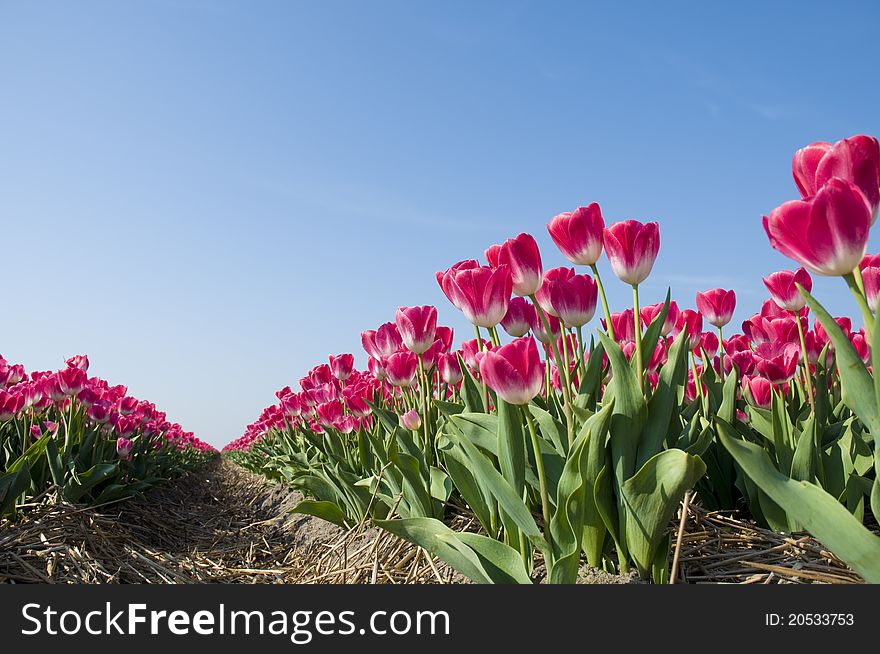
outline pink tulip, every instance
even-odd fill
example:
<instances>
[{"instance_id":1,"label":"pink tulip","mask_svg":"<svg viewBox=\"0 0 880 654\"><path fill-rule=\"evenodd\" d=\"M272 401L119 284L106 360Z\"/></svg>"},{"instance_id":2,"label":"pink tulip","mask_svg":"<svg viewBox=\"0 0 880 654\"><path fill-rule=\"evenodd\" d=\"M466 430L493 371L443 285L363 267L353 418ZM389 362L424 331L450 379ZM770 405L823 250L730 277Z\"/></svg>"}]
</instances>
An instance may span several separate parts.
<instances>
[{"instance_id":1,"label":"pink tulip","mask_svg":"<svg viewBox=\"0 0 880 654\"><path fill-rule=\"evenodd\" d=\"M409 387L413 385L418 365L418 359L416 355L408 351L402 351L390 355L382 361L383 367L385 369L387 381L393 386L398 387Z\"/></svg>"},{"instance_id":2,"label":"pink tulip","mask_svg":"<svg viewBox=\"0 0 880 654\"><path fill-rule=\"evenodd\" d=\"M411 409L400 416L400 422L403 427L411 431L418 431L422 424L421 418L418 412L414 409Z\"/></svg>"},{"instance_id":3,"label":"pink tulip","mask_svg":"<svg viewBox=\"0 0 880 654\"><path fill-rule=\"evenodd\" d=\"M62 392L69 396L75 396L84 388L87 381L87 375L82 369L75 367L70 367L60 370L57 374L58 381Z\"/></svg>"},{"instance_id":4,"label":"pink tulip","mask_svg":"<svg viewBox=\"0 0 880 654\"><path fill-rule=\"evenodd\" d=\"M694 348L694 354L702 360L704 351L706 357L711 360L715 357L719 349L719 344L718 337L712 332L705 332L700 335L698 347Z\"/></svg>"},{"instance_id":5,"label":"pink tulip","mask_svg":"<svg viewBox=\"0 0 880 654\"><path fill-rule=\"evenodd\" d=\"M24 396L17 394L10 393L5 390L0 390L0 421L5 422L15 417L21 410L24 404Z\"/></svg>"},{"instance_id":6,"label":"pink tulip","mask_svg":"<svg viewBox=\"0 0 880 654\"><path fill-rule=\"evenodd\" d=\"M118 437L116 445L117 453L120 459L128 462L131 458L133 447L133 442L125 437Z\"/></svg>"},{"instance_id":7,"label":"pink tulip","mask_svg":"<svg viewBox=\"0 0 880 654\"><path fill-rule=\"evenodd\" d=\"M756 347L755 354L757 369L761 375L774 384L786 383L793 378L797 370L800 354L798 346L792 343L787 344L781 343L765 343Z\"/></svg>"},{"instance_id":8,"label":"pink tulip","mask_svg":"<svg viewBox=\"0 0 880 654\"><path fill-rule=\"evenodd\" d=\"M597 285L593 278L585 275L575 275L565 280L556 281L550 285L550 302L556 314L565 325L572 327L581 327L589 322L595 314L597 302Z\"/></svg>"},{"instance_id":9,"label":"pink tulip","mask_svg":"<svg viewBox=\"0 0 880 654\"><path fill-rule=\"evenodd\" d=\"M688 309L680 312L679 324L674 332L676 336L686 327L688 335L689 347L692 350L699 345L701 337L703 325L703 316L698 312Z\"/></svg>"},{"instance_id":10,"label":"pink tulip","mask_svg":"<svg viewBox=\"0 0 880 654\"><path fill-rule=\"evenodd\" d=\"M368 358L368 370L376 379L380 381L384 380L386 376L386 372L380 361L372 357Z\"/></svg>"},{"instance_id":11,"label":"pink tulip","mask_svg":"<svg viewBox=\"0 0 880 654\"><path fill-rule=\"evenodd\" d=\"M375 359L379 360L399 350L402 345L402 339L395 323L388 323L382 325L376 330L367 330L361 333L362 345L367 354Z\"/></svg>"},{"instance_id":12,"label":"pink tulip","mask_svg":"<svg viewBox=\"0 0 880 654\"><path fill-rule=\"evenodd\" d=\"M633 219L613 224L604 230L604 246L613 271L617 277L626 283L637 286L649 276L659 251L660 241L658 223L654 222L643 224Z\"/></svg>"},{"instance_id":13,"label":"pink tulip","mask_svg":"<svg viewBox=\"0 0 880 654\"><path fill-rule=\"evenodd\" d=\"M866 254L863 258L859 265L861 270L863 270L868 267L880 267L880 253L876 254Z\"/></svg>"},{"instance_id":14,"label":"pink tulip","mask_svg":"<svg viewBox=\"0 0 880 654\"><path fill-rule=\"evenodd\" d=\"M729 323L731 319L736 306L736 296L734 290L725 290L720 288L716 288L703 292L698 292L696 296L696 305L698 310L705 318L712 325L719 328L723 327Z\"/></svg>"},{"instance_id":15,"label":"pink tulip","mask_svg":"<svg viewBox=\"0 0 880 654\"><path fill-rule=\"evenodd\" d=\"M509 306L505 315L501 321L501 325L507 334L515 338L525 336L537 318L534 306L526 299L522 297L515 297L510 300Z\"/></svg>"},{"instance_id":16,"label":"pink tulip","mask_svg":"<svg viewBox=\"0 0 880 654\"><path fill-rule=\"evenodd\" d=\"M476 338L462 342L460 351L463 359L468 367L475 371L478 369L476 358L477 353L481 350L480 345Z\"/></svg>"},{"instance_id":17,"label":"pink tulip","mask_svg":"<svg viewBox=\"0 0 880 654\"><path fill-rule=\"evenodd\" d=\"M869 364L871 359L870 352L863 329L861 329L857 332L855 332L850 335L850 340L854 348L864 363Z\"/></svg>"},{"instance_id":18,"label":"pink tulip","mask_svg":"<svg viewBox=\"0 0 880 654\"><path fill-rule=\"evenodd\" d=\"M774 302L778 307L787 311L798 312L805 306L806 301L797 288L797 283L809 293L812 289L812 279L806 270L802 267L795 271L784 270L773 273L762 279Z\"/></svg>"},{"instance_id":19,"label":"pink tulip","mask_svg":"<svg viewBox=\"0 0 880 654\"><path fill-rule=\"evenodd\" d=\"M360 422L354 415L345 415L335 421L332 426L338 431L343 434L349 434L360 428Z\"/></svg>"},{"instance_id":20,"label":"pink tulip","mask_svg":"<svg viewBox=\"0 0 880 654\"><path fill-rule=\"evenodd\" d=\"M465 262L461 262L443 273L438 273L438 280L443 291L453 304L464 313L467 320L472 324L480 327L489 328L496 326L502 319L507 311L512 289L512 280L509 266L485 267L479 265L455 268Z\"/></svg>"},{"instance_id":21,"label":"pink tulip","mask_svg":"<svg viewBox=\"0 0 880 654\"><path fill-rule=\"evenodd\" d=\"M830 276L848 275L860 262L865 253L871 221L871 212L862 192L853 183L837 178L831 178L811 199L790 201L782 205L763 218L763 226L773 248L799 263L815 274Z\"/></svg>"},{"instance_id":22,"label":"pink tulip","mask_svg":"<svg viewBox=\"0 0 880 654\"><path fill-rule=\"evenodd\" d=\"M87 355L75 355L67 360L66 363L68 367L77 368L83 371L83 372L87 372L89 367L89 360Z\"/></svg>"},{"instance_id":23,"label":"pink tulip","mask_svg":"<svg viewBox=\"0 0 880 654\"><path fill-rule=\"evenodd\" d=\"M440 341L440 351L444 353L448 353L452 346L454 338L454 332L453 328L446 326L438 325L436 329L435 339Z\"/></svg>"},{"instance_id":24,"label":"pink tulip","mask_svg":"<svg viewBox=\"0 0 880 654\"><path fill-rule=\"evenodd\" d=\"M545 345L549 345L552 341L560 336L562 332L562 327L559 319L551 315L546 316L550 329L549 335L543 321L536 313L531 327L531 331L537 339Z\"/></svg>"},{"instance_id":25,"label":"pink tulip","mask_svg":"<svg viewBox=\"0 0 880 654\"><path fill-rule=\"evenodd\" d=\"M98 424L105 424L110 418L112 407L110 403L105 401L100 401L91 405L88 411L89 419Z\"/></svg>"},{"instance_id":26,"label":"pink tulip","mask_svg":"<svg viewBox=\"0 0 880 654\"><path fill-rule=\"evenodd\" d=\"M555 283L565 281L572 278L575 274L574 268L559 267L548 270L544 272L541 286L535 294L535 298L542 309L547 314L559 317L552 304L550 297L551 288Z\"/></svg>"},{"instance_id":27,"label":"pink tulip","mask_svg":"<svg viewBox=\"0 0 880 654\"><path fill-rule=\"evenodd\" d=\"M485 253L493 269L506 264L510 269L513 293L519 296L529 296L535 294L541 286L543 269L539 249L534 237L526 233L522 233L517 236L504 242L497 250L491 248Z\"/></svg>"},{"instance_id":28,"label":"pink tulip","mask_svg":"<svg viewBox=\"0 0 880 654\"><path fill-rule=\"evenodd\" d=\"M528 404L542 390L545 368L534 340L530 338L521 338L484 354L479 363L480 372L486 384L506 402L516 405Z\"/></svg>"},{"instance_id":29,"label":"pink tulip","mask_svg":"<svg viewBox=\"0 0 880 654\"><path fill-rule=\"evenodd\" d=\"M553 217L547 226L549 234L556 245L565 257L574 264L588 266L594 265L600 257L603 249L603 233L605 225L599 205L595 202L585 207L579 207L575 211L562 213Z\"/></svg>"},{"instance_id":30,"label":"pink tulip","mask_svg":"<svg viewBox=\"0 0 880 654\"><path fill-rule=\"evenodd\" d=\"M876 266L869 266L861 271L866 298L872 312L876 313L878 304L878 294L880 294L880 267Z\"/></svg>"},{"instance_id":31,"label":"pink tulip","mask_svg":"<svg viewBox=\"0 0 880 654\"><path fill-rule=\"evenodd\" d=\"M672 333L679 318L680 313L680 309L675 301L671 301L660 334L665 337ZM644 327L648 327L661 312L665 303L656 303L658 304L648 305L641 308L640 313L641 321Z\"/></svg>"},{"instance_id":32,"label":"pink tulip","mask_svg":"<svg viewBox=\"0 0 880 654\"><path fill-rule=\"evenodd\" d=\"M463 374L457 355L454 353L449 354L441 354L438 360L437 367L440 373L441 379L447 384L454 386L461 382Z\"/></svg>"},{"instance_id":33,"label":"pink tulip","mask_svg":"<svg viewBox=\"0 0 880 654\"><path fill-rule=\"evenodd\" d=\"M756 367L756 361L754 355L751 350L743 350L732 353L730 356L725 356L725 361L729 360L731 364L736 366L739 371L740 375L747 375L752 373ZM730 373L730 368L726 368L726 372Z\"/></svg>"},{"instance_id":34,"label":"pink tulip","mask_svg":"<svg viewBox=\"0 0 880 654\"><path fill-rule=\"evenodd\" d=\"M615 338L619 342L633 340L635 339L635 335L634 312L632 307L621 312L610 314L611 321ZM607 325L605 319L600 319L604 329L607 331Z\"/></svg>"},{"instance_id":35,"label":"pink tulip","mask_svg":"<svg viewBox=\"0 0 880 654\"><path fill-rule=\"evenodd\" d=\"M341 402L335 400L318 404L316 406L317 418L321 425L327 428L333 427L335 422L342 418L343 414L343 407Z\"/></svg>"},{"instance_id":36,"label":"pink tulip","mask_svg":"<svg viewBox=\"0 0 880 654\"><path fill-rule=\"evenodd\" d=\"M793 175L803 198L807 199L817 194L828 181L836 177L852 183L863 193L870 207L872 224L876 219L878 204L880 204L880 147L876 138L863 135L857 135L837 142L833 145L823 142L818 142L797 151L793 160Z\"/></svg>"},{"instance_id":37,"label":"pink tulip","mask_svg":"<svg viewBox=\"0 0 880 654\"><path fill-rule=\"evenodd\" d=\"M405 347L415 354L423 354L432 346L435 340L437 317L437 307L429 306L401 307L396 311L396 323Z\"/></svg>"},{"instance_id":38,"label":"pink tulip","mask_svg":"<svg viewBox=\"0 0 880 654\"><path fill-rule=\"evenodd\" d=\"M351 375L354 369L354 355L349 353L337 355L330 355L329 359L331 370L335 378L341 381L346 381Z\"/></svg>"},{"instance_id":39,"label":"pink tulip","mask_svg":"<svg viewBox=\"0 0 880 654\"><path fill-rule=\"evenodd\" d=\"M762 408L769 408L772 400L772 385L768 380L762 377L747 376L743 376L742 381L742 386L746 399L754 406Z\"/></svg>"}]
</instances>

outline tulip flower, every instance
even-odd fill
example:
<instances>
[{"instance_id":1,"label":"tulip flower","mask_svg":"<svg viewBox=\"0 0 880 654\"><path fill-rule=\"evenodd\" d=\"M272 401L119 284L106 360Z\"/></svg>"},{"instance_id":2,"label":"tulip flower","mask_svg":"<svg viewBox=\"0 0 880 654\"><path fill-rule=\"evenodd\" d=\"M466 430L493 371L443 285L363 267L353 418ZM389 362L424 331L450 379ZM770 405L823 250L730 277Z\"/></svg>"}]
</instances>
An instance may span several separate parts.
<instances>
[{"instance_id":1,"label":"tulip flower","mask_svg":"<svg viewBox=\"0 0 880 654\"><path fill-rule=\"evenodd\" d=\"M555 313L565 325L579 328L588 323L594 316L597 303L597 287L595 282L589 275L574 275L566 279L550 283L550 301Z\"/></svg>"},{"instance_id":2,"label":"tulip flower","mask_svg":"<svg viewBox=\"0 0 880 654\"><path fill-rule=\"evenodd\" d=\"M865 253L871 221L871 212L864 195L853 183L837 178L831 178L811 199L790 201L782 205L763 218L763 226L773 248L798 262L815 274L827 276L847 276L857 267Z\"/></svg>"},{"instance_id":3,"label":"tulip flower","mask_svg":"<svg viewBox=\"0 0 880 654\"><path fill-rule=\"evenodd\" d=\"M447 326L437 325L436 330L435 339L440 341L439 351L443 353L448 353L451 349L454 338L454 332L453 328Z\"/></svg>"},{"instance_id":4,"label":"tulip flower","mask_svg":"<svg viewBox=\"0 0 880 654\"><path fill-rule=\"evenodd\" d=\"M398 387L409 387L413 385L418 367L418 359L416 355L408 351L403 351L392 354L381 361L386 374L387 381L393 386Z\"/></svg>"},{"instance_id":5,"label":"tulip flower","mask_svg":"<svg viewBox=\"0 0 880 654\"><path fill-rule=\"evenodd\" d=\"M665 337L672 333L679 318L680 313L680 309L675 301L671 301L661 330L660 335ZM651 305L648 305L641 308L640 315L643 326L647 328L661 312L664 306L664 302Z\"/></svg>"},{"instance_id":6,"label":"tulip flower","mask_svg":"<svg viewBox=\"0 0 880 654\"><path fill-rule=\"evenodd\" d=\"M514 297L510 301L507 311L500 323L503 329L511 336L515 338L525 336L537 319L534 307L528 300L522 297Z\"/></svg>"},{"instance_id":7,"label":"tulip flower","mask_svg":"<svg viewBox=\"0 0 880 654\"><path fill-rule=\"evenodd\" d=\"M510 404L519 405L527 404L540 393L543 385L545 367L541 360L537 346L532 338L521 338L485 353L479 361L479 370L486 384L504 400Z\"/></svg>"},{"instance_id":8,"label":"tulip flower","mask_svg":"<svg viewBox=\"0 0 880 654\"><path fill-rule=\"evenodd\" d=\"M547 314L559 317L552 304L550 297L551 288L555 283L565 281L574 277L575 273L573 268L560 267L545 271L543 277L541 286L535 294L534 294L538 304Z\"/></svg>"},{"instance_id":9,"label":"tulip flower","mask_svg":"<svg viewBox=\"0 0 880 654\"><path fill-rule=\"evenodd\" d=\"M120 437L117 439L116 448L118 457L122 460L127 461L131 460L131 458L133 447L133 442L125 437Z\"/></svg>"},{"instance_id":10,"label":"tulip flower","mask_svg":"<svg viewBox=\"0 0 880 654\"><path fill-rule=\"evenodd\" d=\"M463 378L463 373L457 355L453 354L441 354L438 359L437 366L442 380L447 384L455 387Z\"/></svg>"},{"instance_id":11,"label":"tulip flower","mask_svg":"<svg viewBox=\"0 0 880 654\"><path fill-rule=\"evenodd\" d=\"M542 319L536 311L533 324L531 326L532 334L542 343L546 345L551 344L562 334L562 327L559 319L553 316L545 316L549 327L549 332Z\"/></svg>"},{"instance_id":12,"label":"tulip flower","mask_svg":"<svg viewBox=\"0 0 880 654\"><path fill-rule=\"evenodd\" d=\"M70 367L60 370L57 374L58 382L62 392L69 396L75 396L82 390L87 382L87 376L84 370L77 367Z\"/></svg>"},{"instance_id":13,"label":"tulip flower","mask_svg":"<svg viewBox=\"0 0 880 654\"><path fill-rule=\"evenodd\" d=\"M620 312L610 314L612 328L615 338L619 342L635 340L634 313L632 307ZM610 332L605 320L602 319L603 328Z\"/></svg>"},{"instance_id":14,"label":"tulip flower","mask_svg":"<svg viewBox=\"0 0 880 654\"><path fill-rule=\"evenodd\" d=\"M468 367L473 371L477 371L478 369L476 358L477 353L481 350L480 343L477 339L472 339L467 341L462 342L460 351L463 359Z\"/></svg>"},{"instance_id":15,"label":"tulip flower","mask_svg":"<svg viewBox=\"0 0 880 654\"><path fill-rule=\"evenodd\" d=\"M386 372L380 360L370 357L368 360L368 370L374 377L380 381L384 380L386 377Z\"/></svg>"},{"instance_id":16,"label":"tulip flower","mask_svg":"<svg viewBox=\"0 0 880 654\"><path fill-rule=\"evenodd\" d=\"M757 369L763 377L774 384L786 383L796 374L800 353L797 346L793 344L773 343L766 343L756 347L755 354Z\"/></svg>"},{"instance_id":17,"label":"tulip flower","mask_svg":"<svg viewBox=\"0 0 880 654\"><path fill-rule=\"evenodd\" d=\"M746 399L754 406L765 409L770 407L772 399L772 384L766 379L762 377L750 376L743 376L742 381L742 386Z\"/></svg>"},{"instance_id":18,"label":"tulip flower","mask_svg":"<svg viewBox=\"0 0 880 654\"><path fill-rule=\"evenodd\" d=\"M526 233L522 233L517 236L504 242L501 246L491 248L485 253L493 269L505 264L509 267L511 276L513 293L519 296L530 296L535 294L541 286L543 269L539 250L535 238Z\"/></svg>"},{"instance_id":19,"label":"tulip flower","mask_svg":"<svg viewBox=\"0 0 880 654\"><path fill-rule=\"evenodd\" d=\"M696 305L698 310L710 324L720 329L729 323L731 319L736 306L736 296L734 290L725 290L720 288L716 288L703 292L698 292L696 296Z\"/></svg>"},{"instance_id":20,"label":"tulip flower","mask_svg":"<svg viewBox=\"0 0 880 654\"><path fill-rule=\"evenodd\" d=\"M457 298L449 293L444 285L444 278L448 275L463 270L481 267L480 263L476 260L471 259L458 262L445 271L436 271L435 276L437 281L449 301L460 310L462 310L458 303Z\"/></svg>"},{"instance_id":21,"label":"tulip flower","mask_svg":"<svg viewBox=\"0 0 880 654\"><path fill-rule=\"evenodd\" d=\"M876 220L878 205L880 205L880 149L877 139L862 134L849 138L843 139L834 144L818 142L797 151L794 156L792 168L795 181L803 198L807 199L817 194L824 185L833 178L839 178L852 183L861 191L869 205L871 212L871 224Z\"/></svg>"},{"instance_id":22,"label":"tulip flower","mask_svg":"<svg viewBox=\"0 0 880 654\"><path fill-rule=\"evenodd\" d=\"M15 417L21 410L24 404L24 396L11 393L5 390L0 390L0 421L5 422Z\"/></svg>"},{"instance_id":23,"label":"tulip flower","mask_svg":"<svg viewBox=\"0 0 880 654\"><path fill-rule=\"evenodd\" d=\"M346 381L351 375L354 369L354 355L349 353L348 354L332 355L329 358L331 369L335 378L341 381Z\"/></svg>"},{"instance_id":24,"label":"tulip flower","mask_svg":"<svg viewBox=\"0 0 880 654\"><path fill-rule=\"evenodd\" d=\"M679 324L674 332L676 336L680 333L682 329L687 329L689 344L689 349L693 350L699 345L702 332L703 316L698 312L688 309L680 312Z\"/></svg>"},{"instance_id":25,"label":"tulip flower","mask_svg":"<svg viewBox=\"0 0 880 654\"><path fill-rule=\"evenodd\" d=\"M719 348L719 339L713 332L703 332L699 338L699 345L694 350L695 355L699 357L702 361L703 357L704 352L706 357L709 361L714 358L718 352Z\"/></svg>"},{"instance_id":26,"label":"tulip flower","mask_svg":"<svg viewBox=\"0 0 880 654\"><path fill-rule=\"evenodd\" d=\"M360 426L360 422L354 415L345 415L335 421L332 426L339 432L342 434L349 434L357 430Z\"/></svg>"},{"instance_id":27,"label":"tulip flower","mask_svg":"<svg viewBox=\"0 0 880 654\"><path fill-rule=\"evenodd\" d=\"M878 294L880 294L880 266L873 266L873 265L863 269L861 272L865 294L868 305L873 313L877 313L878 299Z\"/></svg>"},{"instance_id":28,"label":"tulip flower","mask_svg":"<svg viewBox=\"0 0 880 654\"><path fill-rule=\"evenodd\" d=\"M869 364L871 359L869 348L865 336L864 329L861 329L857 332L855 332L850 335L850 340L857 353L865 364Z\"/></svg>"},{"instance_id":29,"label":"tulip flower","mask_svg":"<svg viewBox=\"0 0 880 654\"><path fill-rule=\"evenodd\" d=\"M319 422L326 428L333 427L335 422L342 418L343 414L343 407L342 403L336 400L326 402L316 405L316 411Z\"/></svg>"},{"instance_id":30,"label":"tulip flower","mask_svg":"<svg viewBox=\"0 0 880 654\"><path fill-rule=\"evenodd\" d=\"M400 416L400 422L403 427L411 431L417 432L421 428L422 422L419 414L415 409L411 409Z\"/></svg>"},{"instance_id":31,"label":"tulip flower","mask_svg":"<svg viewBox=\"0 0 880 654\"><path fill-rule=\"evenodd\" d=\"M67 360L66 363L68 367L77 368L83 371L83 372L87 372L89 367L89 360L87 355L75 355Z\"/></svg>"},{"instance_id":32,"label":"tulip flower","mask_svg":"<svg viewBox=\"0 0 880 654\"><path fill-rule=\"evenodd\" d=\"M553 217L547 227L549 234L556 245L565 257L575 265L593 266L600 258L603 248L603 231L605 226L599 205L595 202L585 207L579 207L575 211L562 213Z\"/></svg>"},{"instance_id":33,"label":"tulip flower","mask_svg":"<svg viewBox=\"0 0 880 654\"><path fill-rule=\"evenodd\" d=\"M416 307L400 307L396 313L396 325L406 348L415 354L423 354L434 344L436 332L437 310L435 306L418 306Z\"/></svg>"},{"instance_id":34,"label":"tulip flower","mask_svg":"<svg viewBox=\"0 0 880 654\"><path fill-rule=\"evenodd\" d=\"M459 265L466 262L461 262L443 273L438 273L438 280L443 291L453 304L463 312L467 321L478 327L489 328L495 327L502 319L507 311L512 291L512 281L509 265L500 265L496 267L470 266L465 267Z\"/></svg>"},{"instance_id":35,"label":"tulip flower","mask_svg":"<svg viewBox=\"0 0 880 654\"><path fill-rule=\"evenodd\" d=\"M802 267L795 271L784 270L773 273L762 279L774 303L780 308L792 312L799 312L805 305L806 301L797 288L798 283L809 293L812 289L812 279L806 269Z\"/></svg>"},{"instance_id":36,"label":"tulip flower","mask_svg":"<svg viewBox=\"0 0 880 654\"><path fill-rule=\"evenodd\" d=\"M634 220L628 220L614 224L604 230L604 247L613 271L618 278L631 285L638 285L649 276L659 251L660 242L659 233L659 226L655 221L644 224Z\"/></svg>"},{"instance_id":37,"label":"tulip flower","mask_svg":"<svg viewBox=\"0 0 880 654\"><path fill-rule=\"evenodd\" d=\"M379 360L390 355L399 350L403 343L401 336L395 323L389 323L382 324L377 330L365 330L361 335L363 347L367 354L373 358Z\"/></svg>"}]
</instances>

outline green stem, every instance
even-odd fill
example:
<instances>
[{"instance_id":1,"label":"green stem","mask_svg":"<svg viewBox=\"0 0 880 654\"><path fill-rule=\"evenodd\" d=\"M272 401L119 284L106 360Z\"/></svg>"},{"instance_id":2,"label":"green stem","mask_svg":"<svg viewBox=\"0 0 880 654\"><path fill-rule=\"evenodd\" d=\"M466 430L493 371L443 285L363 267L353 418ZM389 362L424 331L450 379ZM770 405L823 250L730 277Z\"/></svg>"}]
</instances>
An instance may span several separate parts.
<instances>
[{"instance_id":1,"label":"green stem","mask_svg":"<svg viewBox=\"0 0 880 654\"><path fill-rule=\"evenodd\" d=\"M493 344L496 347L500 345L500 340L498 336L496 327L493 326L489 328L490 337Z\"/></svg>"},{"instance_id":2,"label":"green stem","mask_svg":"<svg viewBox=\"0 0 880 654\"><path fill-rule=\"evenodd\" d=\"M582 326L577 326L577 334L579 354L579 360L580 366L579 366L581 373L580 379L583 380L586 374L585 347L583 339L583 335Z\"/></svg>"},{"instance_id":3,"label":"green stem","mask_svg":"<svg viewBox=\"0 0 880 654\"><path fill-rule=\"evenodd\" d=\"M613 341L615 338L614 330L612 324L610 311L605 292L598 269L595 263L590 266L593 273L602 303L606 319L606 333Z\"/></svg>"},{"instance_id":4,"label":"green stem","mask_svg":"<svg viewBox=\"0 0 880 654\"><path fill-rule=\"evenodd\" d=\"M483 380L481 375L481 381L483 396L484 409L486 413L490 412L489 406L488 395L488 389L484 379ZM479 326L475 326L476 339L477 341L479 351L483 351L484 349L482 338L480 332Z\"/></svg>"},{"instance_id":5,"label":"green stem","mask_svg":"<svg viewBox=\"0 0 880 654\"><path fill-rule=\"evenodd\" d=\"M792 311L797 324L800 343L803 356L803 367L804 379L806 386L806 392L812 413L815 414L815 400L813 394L813 388L810 374L808 353L805 342L805 337L802 324L797 311Z\"/></svg>"},{"instance_id":6,"label":"green stem","mask_svg":"<svg viewBox=\"0 0 880 654\"><path fill-rule=\"evenodd\" d=\"M861 278L860 270L857 267L853 272L843 276L859 307L862 313L865 331L866 341L869 345L872 341L872 336L874 317L867 303L864 293L860 290L856 275Z\"/></svg>"},{"instance_id":7,"label":"green stem","mask_svg":"<svg viewBox=\"0 0 880 654\"><path fill-rule=\"evenodd\" d=\"M544 462L541 452L539 439L534 421L527 407L523 406L522 409L525 416L529 431L537 469L542 507L542 512L544 523L545 538L550 545L550 551L546 553L552 564L552 545L550 523L550 507L547 483Z\"/></svg>"},{"instance_id":8,"label":"green stem","mask_svg":"<svg viewBox=\"0 0 880 654\"><path fill-rule=\"evenodd\" d=\"M429 466L433 464L434 457L433 454L433 445L429 434L428 417L428 381L424 366L423 355L418 355L420 377L422 418L425 447L425 455Z\"/></svg>"},{"instance_id":9,"label":"green stem","mask_svg":"<svg viewBox=\"0 0 880 654\"><path fill-rule=\"evenodd\" d=\"M723 332L722 327L717 327L718 331L719 347L718 351L719 361L719 374L723 383L725 378L724 363Z\"/></svg>"},{"instance_id":10,"label":"green stem","mask_svg":"<svg viewBox=\"0 0 880 654\"><path fill-rule=\"evenodd\" d=\"M560 380L563 392L563 409L566 417L567 437L569 446L574 442L574 428L571 407L571 390L569 378L569 370L560 370ZM530 297L537 313L541 320L551 345L558 368L562 359L548 319L545 313L533 294Z\"/></svg>"},{"instance_id":11,"label":"green stem","mask_svg":"<svg viewBox=\"0 0 880 654\"><path fill-rule=\"evenodd\" d=\"M633 291L634 321L634 329L636 348L637 378L641 387L643 384L643 372L644 368L642 348L642 339L640 311L638 285L633 283L632 287Z\"/></svg>"}]
</instances>

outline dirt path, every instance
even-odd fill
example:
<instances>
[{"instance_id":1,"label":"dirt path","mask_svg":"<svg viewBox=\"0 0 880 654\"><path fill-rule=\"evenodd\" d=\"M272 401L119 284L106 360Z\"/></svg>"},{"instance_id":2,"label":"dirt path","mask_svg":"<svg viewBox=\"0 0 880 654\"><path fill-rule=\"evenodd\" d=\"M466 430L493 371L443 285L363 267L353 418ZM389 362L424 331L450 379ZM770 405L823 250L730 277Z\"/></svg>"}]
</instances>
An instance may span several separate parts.
<instances>
[{"instance_id":1,"label":"dirt path","mask_svg":"<svg viewBox=\"0 0 880 654\"><path fill-rule=\"evenodd\" d=\"M298 493L283 488L268 486L263 479L220 459L203 470L153 489L145 498L96 509L63 505L43 504L27 508L22 521L0 524L0 582L87 582L158 583L237 582L246 583L290 583L302 580L318 549L325 549L344 535L341 529L321 520L287 512L301 499Z\"/></svg>"}]
</instances>

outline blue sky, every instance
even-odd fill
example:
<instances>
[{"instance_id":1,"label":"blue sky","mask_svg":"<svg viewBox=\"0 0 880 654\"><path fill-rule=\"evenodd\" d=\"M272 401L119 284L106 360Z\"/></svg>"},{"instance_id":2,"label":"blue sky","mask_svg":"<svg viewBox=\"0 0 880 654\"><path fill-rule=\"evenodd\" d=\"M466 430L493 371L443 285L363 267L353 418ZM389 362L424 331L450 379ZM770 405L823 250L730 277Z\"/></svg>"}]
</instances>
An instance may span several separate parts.
<instances>
[{"instance_id":1,"label":"blue sky","mask_svg":"<svg viewBox=\"0 0 880 654\"><path fill-rule=\"evenodd\" d=\"M565 263L546 235L545 224L555 213L598 200L608 222L631 218L661 222L661 254L643 293L644 301L659 300L669 284L681 306L692 305L695 291L715 286L734 287L739 295L738 322L756 310L765 294L759 276L792 265L770 248L760 225L761 214L797 195L789 172L792 152L811 141L880 133L876 3L796 3L272 2L0 2L0 242L5 256L1 353L33 370L57 367L72 353L89 353L93 372L154 401L183 425L217 446L237 437L281 388L331 353L353 351L364 365L358 333L392 318L397 305L437 303L444 323L455 325L459 342L472 332L439 291L433 273L523 230L536 234L548 268ZM840 279L818 280L815 291L834 313L856 313ZM629 300L629 289L614 281L603 262L611 303L620 310Z\"/></svg>"}]
</instances>

